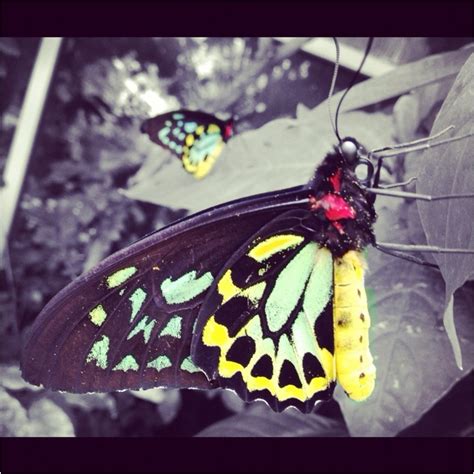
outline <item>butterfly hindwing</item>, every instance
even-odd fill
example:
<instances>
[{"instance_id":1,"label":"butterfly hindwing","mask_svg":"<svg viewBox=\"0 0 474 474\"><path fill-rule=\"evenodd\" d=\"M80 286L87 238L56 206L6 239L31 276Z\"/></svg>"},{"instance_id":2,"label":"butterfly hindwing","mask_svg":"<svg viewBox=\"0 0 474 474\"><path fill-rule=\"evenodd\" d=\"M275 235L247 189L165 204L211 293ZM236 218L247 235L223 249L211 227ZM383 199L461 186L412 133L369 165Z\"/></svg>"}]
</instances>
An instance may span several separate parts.
<instances>
[{"instance_id":1,"label":"butterfly hindwing","mask_svg":"<svg viewBox=\"0 0 474 474\"><path fill-rule=\"evenodd\" d=\"M156 386L210 388L212 384L190 359L190 347L196 318L207 291L224 264L239 247L265 223L276 217L281 211L279 205L296 207L304 194L299 188L271 195L264 195L224 205L182 220L143 239L106 259L93 269L69 285L51 300L33 324L23 353L22 368L23 376L32 383L55 389L79 392L148 388Z\"/></svg>"},{"instance_id":2,"label":"butterfly hindwing","mask_svg":"<svg viewBox=\"0 0 474 474\"><path fill-rule=\"evenodd\" d=\"M192 174L198 179L205 177L209 172L222 151L225 143L232 134L232 123L223 121L210 114L196 111L181 110L160 115L145 121L142 126L142 131L148 134L152 141L169 150L181 160L186 171Z\"/></svg>"},{"instance_id":3,"label":"butterfly hindwing","mask_svg":"<svg viewBox=\"0 0 474 474\"><path fill-rule=\"evenodd\" d=\"M249 239L232 257L214 281L199 312L192 348L192 357L210 379L216 379L220 386L233 389L245 400L264 399L278 412L291 404L306 412L311 410L317 400L328 398L332 394L335 371L332 306L333 284L333 258L329 250L321 247L314 241L311 226L317 225L308 211L289 211L265 226Z\"/></svg>"}]
</instances>

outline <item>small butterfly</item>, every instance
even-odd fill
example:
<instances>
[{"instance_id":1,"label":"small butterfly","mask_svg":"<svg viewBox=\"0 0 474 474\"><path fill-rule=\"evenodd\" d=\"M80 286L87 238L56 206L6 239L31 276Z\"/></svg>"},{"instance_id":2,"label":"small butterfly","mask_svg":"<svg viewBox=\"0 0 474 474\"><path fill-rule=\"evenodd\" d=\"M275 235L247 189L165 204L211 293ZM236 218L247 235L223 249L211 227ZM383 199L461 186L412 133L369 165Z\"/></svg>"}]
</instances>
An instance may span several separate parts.
<instances>
[{"instance_id":1,"label":"small butterfly","mask_svg":"<svg viewBox=\"0 0 474 474\"><path fill-rule=\"evenodd\" d=\"M179 158L182 162L184 169L198 179L204 178L210 171L223 149L225 144L234 134L233 120L223 121L212 115L200 111L180 110L162 114L144 121L141 127L141 131L148 134L152 141L169 150Z\"/></svg>"}]
</instances>

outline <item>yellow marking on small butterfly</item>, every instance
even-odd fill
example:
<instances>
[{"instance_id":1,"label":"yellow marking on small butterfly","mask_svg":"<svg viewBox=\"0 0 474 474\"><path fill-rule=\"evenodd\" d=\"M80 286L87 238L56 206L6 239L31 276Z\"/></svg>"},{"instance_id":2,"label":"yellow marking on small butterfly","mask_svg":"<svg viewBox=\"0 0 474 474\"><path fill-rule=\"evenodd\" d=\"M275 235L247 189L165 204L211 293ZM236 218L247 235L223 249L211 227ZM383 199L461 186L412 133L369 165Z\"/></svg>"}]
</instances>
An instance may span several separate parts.
<instances>
[{"instance_id":1,"label":"yellow marking on small butterfly","mask_svg":"<svg viewBox=\"0 0 474 474\"><path fill-rule=\"evenodd\" d=\"M198 163L196 171L194 173L194 177L197 179L201 179L208 175L222 151L224 146L224 142L222 141L215 145L213 150L207 156L202 162Z\"/></svg>"},{"instance_id":2,"label":"yellow marking on small butterfly","mask_svg":"<svg viewBox=\"0 0 474 474\"><path fill-rule=\"evenodd\" d=\"M375 384L376 370L369 348L369 334L370 320L364 283L364 273L365 263L360 252L350 251L334 262L334 294L333 305L334 339L337 380L351 399L358 401L365 400L372 393Z\"/></svg>"},{"instance_id":3,"label":"yellow marking on small butterfly","mask_svg":"<svg viewBox=\"0 0 474 474\"><path fill-rule=\"evenodd\" d=\"M220 133L220 127L215 124L210 124L208 127L207 132L212 134L213 133Z\"/></svg>"},{"instance_id":4,"label":"yellow marking on small butterfly","mask_svg":"<svg viewBox=\"0 0 474 474\"><path fill-rule=\"evenodd\" d=\"M270 237L261 242L252 249L248 254L251 257L260 263L265 261L273 255L281 251L293 248L300 244L305 238L301 236L292 234L283 234Z\"/></svg>"},{"instance_id":5,"label":"yellow marking on small butterfly","mask_svg":"<svg viewBox=\"0 0 474 474\"><path fill-rule=\"evenodd\" d=\"M192 134L188 134L186 137L185 141L187 146L190 147L193 145L194 141L194 136Z\"/></svg>"},{"instance_id":6,"label":"yellow marking on small butterfly","mask_svg":"<svg viewBox=\"0 0 474 474\"><path fill-rule=\"evenodd\" d=\"M195 134L199 136L200 135L204 132L205 127L202 125L201 125L197 127L195 131Z\"/></svg>"}]
</instances>

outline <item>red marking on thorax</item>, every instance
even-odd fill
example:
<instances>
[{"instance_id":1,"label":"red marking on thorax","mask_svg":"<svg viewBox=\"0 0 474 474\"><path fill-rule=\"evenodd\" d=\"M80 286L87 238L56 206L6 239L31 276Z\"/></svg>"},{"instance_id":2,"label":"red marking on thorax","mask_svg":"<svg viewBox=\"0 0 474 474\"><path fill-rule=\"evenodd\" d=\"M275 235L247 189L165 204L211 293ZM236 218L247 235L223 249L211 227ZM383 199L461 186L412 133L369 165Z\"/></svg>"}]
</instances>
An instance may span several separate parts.
<instances>
[{"instance_id":1,"label":"red marking on thorax","mask_svg":"<svg viewBox=\"0 0 474 474\"><path fill-rule=\"evenodd\" d=\"M338 193L340 192L341 182L341 170L342 169L338 168L335 174L329 177L329 180L335 192Z\"/></svg>"},{"instance_id":2,"label":"red marking on thorax","mask_svg":"<svg viewBox=\"0 0 474 474\"><path fill-rule=\"evenodd\" d=\"M231 137L232 137L233 133L233 124L230 122L225 125L224 134L224 139L226 140Z\"/></svg>"},{"instance_id":3,"label":"red marking on thorax","mask_svg":"<svg viewBox=\"0 0 474 474\"><path fill-rule=\"evenodd\" d=\"M317 200L314 196L310 196L311 210L324 209L326 218L330 221L337 221L341 219L353 219L357 216L355 210L346 202L342 196L330 193Z\"/></svg>"}]
</instances>

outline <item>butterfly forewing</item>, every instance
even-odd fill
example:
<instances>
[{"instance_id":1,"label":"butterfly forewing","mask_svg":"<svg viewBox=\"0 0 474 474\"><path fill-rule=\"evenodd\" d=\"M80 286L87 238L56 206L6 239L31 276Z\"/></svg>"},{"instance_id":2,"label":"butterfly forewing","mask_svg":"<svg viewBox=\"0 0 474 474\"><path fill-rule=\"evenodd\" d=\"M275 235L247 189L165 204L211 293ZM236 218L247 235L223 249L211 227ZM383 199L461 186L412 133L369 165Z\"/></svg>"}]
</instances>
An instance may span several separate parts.
<instances>
[{"instance_id":1,"label":"butterfly forewing","mask_svg":"<svg viewBox=\"0 0 474 474\"><path fill-rule=\"evenodd\" d=\"M251 200L227 204L184 220L155 233L105 260L94 269L77 280L60 292L44 309L33 325L23 354L22 369L24 377L32 383L55 389L79 392L145 388L156 386L185 387L211 387L212 385L190 358L190 348L195 320L205 295L222 266L241 245L242 238L247 239L266 223L282 212L278 205L296 207L302 195L301 191L290 190L279 195L257 197Z\"/></svg>"},{"instance_id":2,"label":"butterfly forewing","mask_svg":"<svg viewBox=\"0 0 474 474\"><path fill-rule=\"evenodd\" d=\"M245 400L264 399L277 412L292 404L305 412L312 410L317 400L327 399L332 394L335 371L332 306L333 278L333 258L329 250L319 246L313 239L313 227L317 224L309 211L290 211L275 219L252 236L232 257L219 274L209 290L198 317L192 348L192 358L210 379L215 379L220 386L233 389Z\"/></svg>"}]
</instances>

